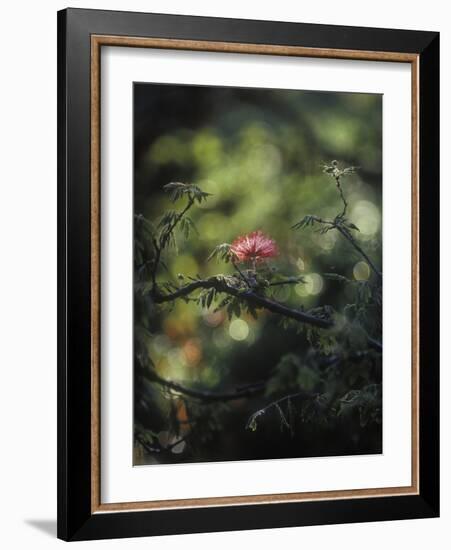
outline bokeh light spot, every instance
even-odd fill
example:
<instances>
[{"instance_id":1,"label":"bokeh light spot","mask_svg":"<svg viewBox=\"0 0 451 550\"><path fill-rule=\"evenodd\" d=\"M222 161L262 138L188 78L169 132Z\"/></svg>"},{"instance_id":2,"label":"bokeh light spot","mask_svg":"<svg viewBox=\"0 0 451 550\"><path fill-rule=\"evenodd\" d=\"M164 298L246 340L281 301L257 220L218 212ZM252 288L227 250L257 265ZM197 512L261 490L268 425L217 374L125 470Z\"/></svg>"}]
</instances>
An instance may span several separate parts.
<instances>
[{"instance_id":1,"label":"bokeh light spot","mask_svg":"<svg viewBox=\"0 0 451 550\"><path fill-rule=\"evenodd\" d=\"M300 283L295 286L295 291L298 295L302 297L313 296L320 294L323 288L324 284L323 278L318 273L312 273L304 276L304 282Z\"/></svg>"},{"instance_id":2,"label":"bokeh light spot","mask_svg":"<svg viewBox=\"0 0 451 550\"><path fill-rule=\"evenodd\" d=\"M160 334L155 335L152 341L151 345L151 349L157 353L157 354L162 355L166 353L170 347L170 342L169 338L165 335L160 333Z\"/></svg>"},{"instance_id":3,"label":"bokeh light spot","mask_svg":"<svg viewBox=\"0 0 451 550\"><path fill-rule=\"evenodd\" d=\"M201 378L202 382L211 386L213 386L219 383L221 378L220 373L217 368L211 367L207 367L202 370L201 374Z\"/></svg>"},{"instance_id":4,"label":"bokeh light spot","mask_svg":"<svg viewBox=\"0 0 451 550\"><path fill-rule=\"evenodd\" d=\"M280 286L275 286L274 285L272 294L274 298L275 299L281 302L285 302L290 298L291 294L291 289L289 285L278 285Z\"/></svg>"},{"instance_id":5,"label":"bokeh light spot","mask_svg":"<svg viewBox=\"0 0 451 550\"><path fill-rule=\"evenodd\" d=\"M359 261L359 262L355 264L353 270L353 274L354 278L358 281L364 281L369 279L370 273L370 269L368 265L365 261Z\"/></svg>"},{"instance_id":6,"label":"bokeh light spot","mask_svg":"<svg viewBox=\"0 0 451 550\"><path fill-rule=\"evenodd\" d=\"M186 361L184 356L181 350L177 348L175 348L170 350L167 354L167 358L168 362L171 367L176 369L180 367L184 367L186 365Z\"/></svg>"},{"instance_id":7,"label":"bokeh light spot","mask_svg":"<svg viewBox=\"0 0 451 550\"><path fill-rule=\"evenodd\" d=\"M229 333L232 339L239 341L243 341L248 337L249 333L249 326L247 322L241 319L234 319L230 324L229 329Z\"/></svg>"},{"instance_id":8,"label":"bokeh light spot","mask_svg":"<svg viewBox=\"0 0 451 550\"><path fill-rule=\"evenodd\" d=\"M305 262L302 258L298 258L298 260L296 262L297 268L298 266L299 271L304 271L305 269Z\"/></svg>"},{"instance_id":9,"label":"bokeh light spot","mask_svg":"<svg viewBox=\"0 0 451 550\"><path fill-rule=\"evenodd\" d=\"M322 235L318 235L319 239L318 237L317 243L322 249L326 251L330 251L334 248L337 238L337 233L332 231L330 231Z\"/></svg>"},{"instance_id":10,"label":"bokeh light spot","mask_svg":"<svg viewBox=\"0 0 451 550\"><path fill-rule=\"evenodd\" d=\"M312 295L316 295L320 294L323 288L324 284L323 279L320 274L315 273L311 273L309 277L311 281L311 288L310 292Z\"/></svg>"},{"instance_id":11,"label":"bokeh light spot","mask_svg":"<svg viewBox=\"0 0 451 550\"><path fill-rule=\"evenodd\" d=\"M376 234L380 227L381 221L381 215L378 207L369 201L361 200L355 206L352 210L350 218L359 229L362 236L368 238L372 237Z\"/></svg>"},{"instance_id":12,"label":"bokeh light spot","mask_svg":"<svg viewBox=\"0 0 451 550\"><path fill-rule=\"evenodd\" d=\"M183 354L185 359L189 364L194 366L198 364L202 357L202 346L200 340L197 338L194 338L187 340L183 346Z\"/></svg>"},{"instance_id":13,"label":"bokeh light spot","mask_svg":"<svg viewBox=\"0 0 451 550\"><path fill-rule=\"evenodd\" d=\"M218 311L208 312L204 314L203 319L206 325L212 327L216 327L220 325L224 320L224 312L220 310Z\"/></svg>"},{"instance_id":14,"label":"bokeh light spot","mask_svg":"<svg viewBox=\"0 0 451 550\"><path fill-rule=\"evenodd\" d=\"M213 332L213 337L212 335L213 342L216 347L220 349L224 349L228 347L230 341L225 331L219 328L216 328Z\"/></svg>"}]
</instances>

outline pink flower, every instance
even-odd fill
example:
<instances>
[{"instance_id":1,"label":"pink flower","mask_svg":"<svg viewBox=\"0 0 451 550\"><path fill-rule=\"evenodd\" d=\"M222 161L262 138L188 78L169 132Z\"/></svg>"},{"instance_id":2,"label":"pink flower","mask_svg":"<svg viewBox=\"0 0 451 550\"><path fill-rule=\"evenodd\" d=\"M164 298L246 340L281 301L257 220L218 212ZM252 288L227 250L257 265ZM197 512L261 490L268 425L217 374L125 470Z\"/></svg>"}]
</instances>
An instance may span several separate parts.
<instances>
[{"instance_id":1,"label":"pink flower","mask_svg":"<svg viewBox=\"0 0 451 550\"><path fill-rule=\"evenodd\" d=\"M250 261L254 263L263 261L264 259L273 257L278 255L278 250L276 242L259 230L239 237L235 239L231 246L231 250L237 259L241 262Z\"/></svg>"}]
</instances>

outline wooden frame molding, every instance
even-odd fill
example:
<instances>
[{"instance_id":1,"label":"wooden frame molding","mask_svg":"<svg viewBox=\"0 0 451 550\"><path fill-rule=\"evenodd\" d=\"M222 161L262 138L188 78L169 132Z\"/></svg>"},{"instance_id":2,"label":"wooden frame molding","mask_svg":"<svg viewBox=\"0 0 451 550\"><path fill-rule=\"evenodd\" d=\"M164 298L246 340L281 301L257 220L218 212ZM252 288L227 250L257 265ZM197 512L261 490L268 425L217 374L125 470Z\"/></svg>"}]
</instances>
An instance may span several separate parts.
<instances>
[{"instance_id":1,"label":"wooden frame molding","mask_svg":"<svg viewBox=\"0 0 451 550\"><path fill-rule=\"evenodd\" d=\"M207 41L135 37L92 34L91 39L91 261L91 508L92 513L122 512L136 510L161 510L175 508L191 508L307 501L407 495L418 495L420 486L419 471L419 256L419 93L420 71L419 55L412 53L352 50ZM412 76L412 373L412 476L411 485L407 487L367 488L368 489L223 497L105 504L101 503L100 492L100 212L101 190L100 159L100 112L101 50L102 46L149 48L305 57L364 60L410 63Z\"/></svg>"}]
</instances>

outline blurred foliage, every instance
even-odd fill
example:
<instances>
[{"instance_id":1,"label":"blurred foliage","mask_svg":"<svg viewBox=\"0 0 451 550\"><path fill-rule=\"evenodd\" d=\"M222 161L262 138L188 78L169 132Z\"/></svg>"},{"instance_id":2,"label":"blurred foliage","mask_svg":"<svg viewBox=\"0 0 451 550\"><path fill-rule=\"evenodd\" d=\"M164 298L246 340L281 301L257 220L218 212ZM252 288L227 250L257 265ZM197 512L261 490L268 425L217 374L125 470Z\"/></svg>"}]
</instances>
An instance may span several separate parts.
<instances>
[{"instance_id":1,"label":"blurred foliage","mask_svg":"<svg viewBox=\"0 0 451 550\"><path fill-rule=\"evenodd\" d=\"M381 267L382 135L382 100L380 95L342 93L134 84L135 187L135 463L180 462L352 454L381 452L381 354L367 342L381 339L381 282L368 262ZM159 303L156 297L172 293L193 282L221 275L232 288L241 283L234 262L225 262L229 248L214 248L259 229L276 241L280 254L257 269L254 292L283 305L321 317L333 317L334 328L320 329L254 306L238 297L203 288L180 299ZM243 398L216 400L210 396L237 390ZM339 224L357 246L336 227L329 228L321 220ZM199 396L187 395L183 388L199 391ZM179 383L181 388L163 384L165 380ZM341 170L337 186L334 170Z\"/></svg>"}]
</instances>

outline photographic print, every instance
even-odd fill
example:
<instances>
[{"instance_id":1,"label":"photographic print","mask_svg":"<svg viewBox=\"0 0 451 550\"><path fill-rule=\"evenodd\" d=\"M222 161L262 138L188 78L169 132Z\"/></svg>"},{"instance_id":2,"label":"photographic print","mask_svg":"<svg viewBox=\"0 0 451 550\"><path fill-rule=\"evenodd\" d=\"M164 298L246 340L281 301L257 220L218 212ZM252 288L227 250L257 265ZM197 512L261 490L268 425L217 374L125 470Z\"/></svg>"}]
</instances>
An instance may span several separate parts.
<instances>
[{"instance_id":1,"label":"photographic print","mask_svg":"<svg viewBox=\"0 0 451 550\"><path fill-rule=\"evenodd\" d=\"M439 33L435 32L95 10L68 9L58 12L58 537L64 540L86 540L437 517L439 511Z\"/></svg>"},{"instance_id":2,"label":"photographic print","mask_svg":"<svg viewBox=\"0 0 451 550\"><path fill-rule=\"evenodd\" d=\"M133 93L134 135L134 466L162 464L377 454L382 450L382 95L376 94L135 83Z\"/></svg>"}]
</instances>

